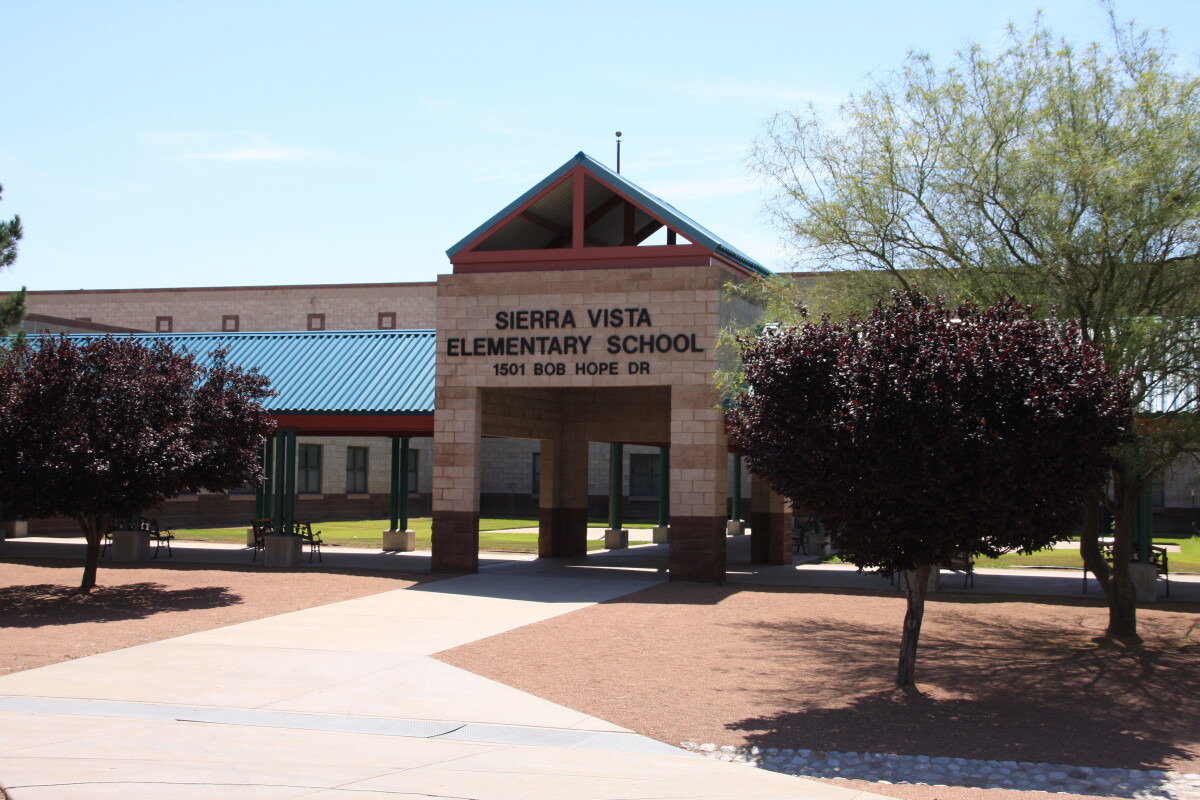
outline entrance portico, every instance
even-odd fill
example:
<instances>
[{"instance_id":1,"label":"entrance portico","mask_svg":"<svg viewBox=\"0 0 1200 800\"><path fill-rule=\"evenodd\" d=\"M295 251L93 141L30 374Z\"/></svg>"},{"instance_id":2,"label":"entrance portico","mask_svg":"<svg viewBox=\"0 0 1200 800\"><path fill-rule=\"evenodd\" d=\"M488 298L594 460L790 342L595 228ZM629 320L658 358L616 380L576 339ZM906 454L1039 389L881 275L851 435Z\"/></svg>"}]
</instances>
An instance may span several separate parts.
<instances>
[{"instance_id":1,"label":"entrance portico","mask_svg":"<svg viewBox=\"0 0 1200 800\"><path fill-rule=\"evenodd\" d=\"M724 285L766 270L677 211L581 153L448 251L455 273L439 278L437 290L437 349L433 492L433 570L444 572L477 571L481 438L492 436L541 440L540 555L580 557L586 554L587 446L592 441L670 447L670 578L677 580L719 581L724 578L728 461L723 412L711 384L718 365L717 336L739 306L723 301ZM768 524L758 553L776 560L789 553L781 524ZM658 232L660 243L647 243Z\"/></svg>"}]
</instances>

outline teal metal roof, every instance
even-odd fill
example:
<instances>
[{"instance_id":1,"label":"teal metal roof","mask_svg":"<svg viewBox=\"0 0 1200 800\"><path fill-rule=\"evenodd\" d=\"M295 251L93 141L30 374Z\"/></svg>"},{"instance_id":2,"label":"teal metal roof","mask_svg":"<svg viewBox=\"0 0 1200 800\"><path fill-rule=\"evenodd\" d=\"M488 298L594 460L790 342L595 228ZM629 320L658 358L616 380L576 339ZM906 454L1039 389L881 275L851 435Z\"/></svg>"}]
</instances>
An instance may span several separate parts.
<instances>
[{"instance_id":1,"label":"teal metal roof","mask_svg":"<svg viewBox=\"0 0 1200 800\"><path fill-rule=\"evenodd\" d=\"M221 332L166 334L129 334L129 338L166 341L175 348L189 351L203 364L209 363L209 352L228 347L227 362L249 369L255 368L269 379L277 395L264 401L265 409L274 413L403 414L433 414L434 404L436 334L434 330L382 330L364 331ZM67 338L94 339L96 335L76 334Z\"/></svg>"},{"instance_id":2,"label":"teal metal roof","mask_svg":"<svg viewBox=\"0 0 1200 800\"><path fill-rule=\"evenodd\" d=\"M643 189L581 151L572 158L473 231L448 250L446 255L451 258L576 167L581 165L596 178L632 200L692 242L718 252L760 274L769 275L774 273L691 219L673 206Z\"/></svg>"}]
</instances>

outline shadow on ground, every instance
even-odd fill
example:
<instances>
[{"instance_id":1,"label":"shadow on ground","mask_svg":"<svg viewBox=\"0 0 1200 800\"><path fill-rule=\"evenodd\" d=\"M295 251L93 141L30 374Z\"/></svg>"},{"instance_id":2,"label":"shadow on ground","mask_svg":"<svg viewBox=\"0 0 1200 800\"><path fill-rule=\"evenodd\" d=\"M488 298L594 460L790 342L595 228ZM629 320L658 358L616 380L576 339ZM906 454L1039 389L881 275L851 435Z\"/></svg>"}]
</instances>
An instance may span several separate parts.
<instances>
[{"instance_id":1,"label":"shadow on ground","mask_svg":"<svg viewBox=\"0 0 1200 800\"><path fill-rule=\"evenodd\" d=\"M1132 645L1105 638L1096 614L1084 605L1060 599L1056 604L1017 598L1024 613L990 616L985 603L976 598L944 598L930 603L918 654L916 692L883 685L881 671L894 675L900 639L899 625L854 624L847 619L811 619L795 623L757 622L751 639L768 659L801 658L816 671L808 680L768 689L768 705L793 709L729 722L726 729L744 732L748 743L768 746L850 751L945 755L984 759L1045 761L1088 766L1118 766L1147 769L1200 760L1200 626L1192 606L1192 620L1144 611L1141 617L1142 645ZM806 694L822 697L819 703L805 702Z\"/></svg>"},{"instance_id":2,"label":"shadow on ground","mask_svg":"<svg viewBox=\"0 0 1200 800\"><path fill-rule=\"evenodd\" d=\"M85 622L106 622L143 618L162 613L228 606L243 602L242 597L221 587L201 587L181 589L170 589L160 583L142 582L113 586L98 586L86 595L76 588L53 584L0 587L0 628L34 628L52 625L67 625Z\"/></svg>"}]
</instances>

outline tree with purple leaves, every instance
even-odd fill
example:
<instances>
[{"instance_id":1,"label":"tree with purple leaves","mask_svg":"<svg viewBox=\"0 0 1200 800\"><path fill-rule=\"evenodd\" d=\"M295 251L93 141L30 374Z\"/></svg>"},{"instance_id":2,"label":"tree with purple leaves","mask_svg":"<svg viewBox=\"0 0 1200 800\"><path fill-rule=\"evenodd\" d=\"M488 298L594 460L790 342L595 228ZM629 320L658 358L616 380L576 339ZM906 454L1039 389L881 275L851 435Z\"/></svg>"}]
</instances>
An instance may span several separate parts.
<instances>
[{"instance_id":1,"label":"tree with purple leaves","mask_svg":"<svg viewBox=\"0 0 1200 800\"><path fill-rule=\"evenodd\" d=\"M912 685L929 575L938 565L963 556L1035 551L1068 537L1077 526L1085 497L1103 485L1113 460L1107 451L1128 437L1132 421L1129 380L1113 376L1098 347L1086 341L1075 324L1037 318L1031 309L1010 299L984 309L970 304L955 309L913 290L893 293L891 304L880 302L868 317L839 324L828 319L772 329L742 340L743 384L730 412L730 437L753 474L798 506L818 514L830 529L843 561L900 577L907 599L897 684Z\"/></svg>"},{"instance_id":2,"label":"tree with purple leaves","mask_svg":"<svg viewBox=\"0 0 1200 800\"><path fill-rule=\"evenodd\" d=\"M86 592L95 586L101 539L116 521L185 492L226 490L261 481L260 447L274 426L260 402L273 394L265 377L226 363L224 351L212 352L208 365L201 365L193 354L176 351L161 340L148 345L134 338L102 338L80 343L64 337L46 337L17 347L0 362L0 500L9 511L24 517L66 516L77 520L88 541L81 590Z\"/></svg>"}]
</instances>

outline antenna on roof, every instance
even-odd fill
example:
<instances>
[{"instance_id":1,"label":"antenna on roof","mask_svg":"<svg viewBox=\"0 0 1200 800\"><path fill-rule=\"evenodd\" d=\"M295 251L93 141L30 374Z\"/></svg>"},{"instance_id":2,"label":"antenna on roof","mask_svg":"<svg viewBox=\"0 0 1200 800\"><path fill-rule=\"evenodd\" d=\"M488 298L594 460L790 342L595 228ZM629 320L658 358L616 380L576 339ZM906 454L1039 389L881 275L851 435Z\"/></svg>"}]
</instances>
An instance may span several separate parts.
<instances>
[{"instance_id":1,"label":"antenna on roof","mask_svg":"<svg viewBox=\"0 0 1200 800\"><path fill-rule=\"evenodd\" d=\"M621 171L621 142L620 138L623 133L620 131L616 131L616 171L618 175Z\"/></svg>"}]
</instances>

